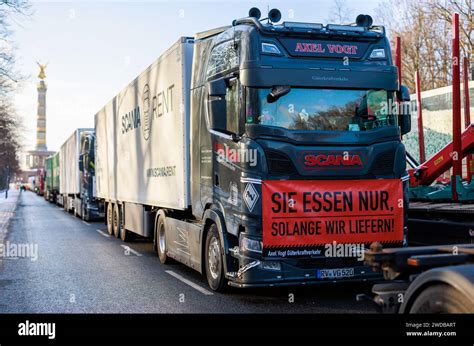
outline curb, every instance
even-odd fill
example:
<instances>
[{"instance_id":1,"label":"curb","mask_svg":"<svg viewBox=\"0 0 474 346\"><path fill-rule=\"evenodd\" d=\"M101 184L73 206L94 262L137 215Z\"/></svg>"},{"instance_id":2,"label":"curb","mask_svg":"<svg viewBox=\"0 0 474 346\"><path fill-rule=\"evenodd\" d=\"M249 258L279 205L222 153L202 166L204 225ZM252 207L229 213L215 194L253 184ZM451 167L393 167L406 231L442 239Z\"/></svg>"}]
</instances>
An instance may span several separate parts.
<instances>
[{"instance_id":1,"label":"curb","mask_svg":"<svg viewBox=\"0 0 474 346\"><path fill-rule=\"evenodd\" d=\"M8 227L10 223L10 218L14 216L16 207L18 203L20 195L19 193L12 193L7 200L2 200L0 203L0 244L3 243L7 235ZM0 196L1 199L4 196Z\"/></svg>"}]
</instances>

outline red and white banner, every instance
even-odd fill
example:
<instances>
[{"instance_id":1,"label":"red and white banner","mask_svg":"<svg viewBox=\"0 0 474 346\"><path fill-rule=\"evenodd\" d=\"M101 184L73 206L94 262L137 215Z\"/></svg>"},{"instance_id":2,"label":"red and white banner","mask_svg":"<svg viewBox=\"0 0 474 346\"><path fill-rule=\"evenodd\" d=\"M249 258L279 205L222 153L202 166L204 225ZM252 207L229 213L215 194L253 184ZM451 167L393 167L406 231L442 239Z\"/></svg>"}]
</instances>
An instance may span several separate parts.
<instances>
[{"instance_id":1,"label":"red and white banner","mask_svg":"<svg viewBox=\"0 0 474 346\"><path fill-rule=\"evenodd\" d=\"M310 181L300 180L263 181L262 185L263 243L264 249L293 248L297 247L308 248L320 246L334 242L341 243L399 242L403 241L403 191L402 182L398 179L378 179L376 180L340 180L328 181L314 180Z\"/></svg>"}]
</instances>

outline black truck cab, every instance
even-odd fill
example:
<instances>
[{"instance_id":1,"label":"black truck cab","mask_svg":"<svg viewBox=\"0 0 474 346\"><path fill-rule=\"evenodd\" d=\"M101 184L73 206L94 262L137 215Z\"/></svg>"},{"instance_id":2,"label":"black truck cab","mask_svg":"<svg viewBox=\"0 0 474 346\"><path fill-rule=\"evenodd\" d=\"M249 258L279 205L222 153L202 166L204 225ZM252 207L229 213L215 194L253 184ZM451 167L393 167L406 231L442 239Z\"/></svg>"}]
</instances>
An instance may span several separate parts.
<instances>
[{"instance_id":1,"label":"black truck cab","mask_svg":"<svg viewBox=\"0 0 474 346\"><path fill-rule=\"evenodd\" d=\"M199 34L195 37L191 94L191 183L192 213L196 219L217 225L224 260L222 272L231 285L240 287L320 282L326 280L359 280L373 278L375 274L355 256L327 255L327 249L345 243L369 245L372 241L384 242L386 246L400 246L406 241L407 183L405 149L400 136L410 131L409 114L397 111L400 100L404 101L397 77L397 70L392 61L390 46L383 27L373 25L367 16L357 26L286 22L282 24L263 23L253 16L235 20L233 25ZM383 197L384 188L375 188L386 181L399 188L398 213L394 221L387 215L393 212L393 196ZM372 219L364 222L362 208L371 185L378 198L366 211ZM212 257L205 246L203 253L203 271ZM208 230L205 226L202 238L205 243Z\"/></svg>"}]
</instances>

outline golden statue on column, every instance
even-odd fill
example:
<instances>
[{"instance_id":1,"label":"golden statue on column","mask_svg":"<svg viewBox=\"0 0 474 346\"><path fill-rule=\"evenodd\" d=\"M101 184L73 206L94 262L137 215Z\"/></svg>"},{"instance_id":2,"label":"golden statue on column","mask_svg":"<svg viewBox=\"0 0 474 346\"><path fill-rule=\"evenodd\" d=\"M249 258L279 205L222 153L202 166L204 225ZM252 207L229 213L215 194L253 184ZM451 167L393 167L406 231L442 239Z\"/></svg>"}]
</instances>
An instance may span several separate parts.
<instances>
[{"instance_id":1,"label":"golden statue on column","mask_svg":"<svg viewBox=\"0 0 474 346\"><path fill-rule=\"evenodd\" d=\"M39 65L40 71L38 77L39 78L42 80L46 79L45 70L48 64L42 64L38 62L37 61L38 67Z\"/></svg>"}]
</instances>

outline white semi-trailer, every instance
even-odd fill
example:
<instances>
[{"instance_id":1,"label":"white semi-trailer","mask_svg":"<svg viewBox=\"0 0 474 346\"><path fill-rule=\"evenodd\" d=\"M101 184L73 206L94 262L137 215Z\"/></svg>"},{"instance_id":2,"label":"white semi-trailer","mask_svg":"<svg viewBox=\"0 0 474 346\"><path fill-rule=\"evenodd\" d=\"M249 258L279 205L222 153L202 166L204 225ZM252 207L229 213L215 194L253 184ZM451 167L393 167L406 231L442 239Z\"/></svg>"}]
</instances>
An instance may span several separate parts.
<instances>
[{"instance_id":1,"label":"white semi-trailer","mask_svg":"<svg viewBox=\"0 0 474 346\"><path fill-rule=\"evenodd\" d=\"M160 207L175 210L184 210L190 205L189 192L189 109L190 75L192 56L192 39L182 38L101 110L95 115L96 151L97 196L105 203L106 216L111 219L108 223L108 232L125 240L130 231L146 237L153 237L154 208Z\"/></svg>"}]
</instances>

